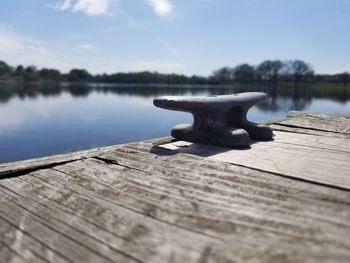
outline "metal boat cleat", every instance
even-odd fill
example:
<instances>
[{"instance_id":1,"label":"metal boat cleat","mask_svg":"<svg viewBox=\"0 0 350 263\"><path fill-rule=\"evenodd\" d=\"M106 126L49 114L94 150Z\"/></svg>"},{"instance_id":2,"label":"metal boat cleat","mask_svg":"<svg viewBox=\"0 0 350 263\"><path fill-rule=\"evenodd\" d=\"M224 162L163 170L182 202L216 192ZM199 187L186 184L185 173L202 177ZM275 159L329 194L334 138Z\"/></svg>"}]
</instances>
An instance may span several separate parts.
<instances>
[{"instance_id":1,"label":"metal boat cleat","mask_svg":"<svg viewBox=\"0 0 350 263\"><path fill-rule=\"evenodd\" d=\"M155 106L166 109L192 113L194 120L193 124L183 124L175 126L171 132L171 136L177 139L193 142L207 143L233 147L248 147L250 144L250 139L255 140L271 140L273 135L272 129L265 125L251 122L247 120L247 111L256 104L266 99L267 94L259 92L247 92L228 95L223 95L204 97L191 97L169 96L156 98L153 102Z\"/></svg>"}]
</instances>

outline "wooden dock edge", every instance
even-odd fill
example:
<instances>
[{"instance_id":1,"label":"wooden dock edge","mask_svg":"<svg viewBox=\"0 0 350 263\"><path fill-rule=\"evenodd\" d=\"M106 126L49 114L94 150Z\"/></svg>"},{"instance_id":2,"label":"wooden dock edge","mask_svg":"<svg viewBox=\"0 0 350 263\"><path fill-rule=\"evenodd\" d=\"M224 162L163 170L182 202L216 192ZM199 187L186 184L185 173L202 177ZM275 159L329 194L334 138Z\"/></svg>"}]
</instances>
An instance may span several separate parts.
<instances>
[{"instance_id":1,"label":"wooden dock edge","mask_svg":"<svg viewBox=\"0 0 350 263\"><path fill-rule=\"evenodd\" d=\"M350 115L346 115L330 113L319 113L295 111L290 111L286 117L266 120L259 122L263 124L269 125L276 131L281 131L302 133L315 135L332 136L343 138L350 138ZM48 168L66 163L93 157L102 153L118 149L128 144L134 144L132 143L125 144L122 144L97 148L75 152L31 159L5 163L0 164L0 179L27 173L35 170ZM294 121L298 118L304 118L309 117L318 119L331 118L334 120L332 124L336 124L333 129L320 127L318 125L312 126L298 123L296 124L291 124L290 119ZM140 143L149 144L153 146L170 143L176 141L176 140L169 136L168 137L156 138L133 143ZM339 129L340 118L342 121L346 120L345 126L346 130Z\"/></svg>"},{"instance_id":2,"label":"wooden dock edge","mask_svg":"<svg viewBox=\"0 0 350 263\"><path fill-rule=\"evenodd\" d=\"M48 168L79 160L83 160L89 158L95 157L100 154L110 151L116 150L130 144L137 143L151 144L155 146L161 144L168 143L174 140L170 137L165 137L147 140L140 142L136 142L96 148L74 152L43 157L33 159L10 162L0 164L0 179L19 175L28 173L36 170Z\"/></svg>"}]
</instances>

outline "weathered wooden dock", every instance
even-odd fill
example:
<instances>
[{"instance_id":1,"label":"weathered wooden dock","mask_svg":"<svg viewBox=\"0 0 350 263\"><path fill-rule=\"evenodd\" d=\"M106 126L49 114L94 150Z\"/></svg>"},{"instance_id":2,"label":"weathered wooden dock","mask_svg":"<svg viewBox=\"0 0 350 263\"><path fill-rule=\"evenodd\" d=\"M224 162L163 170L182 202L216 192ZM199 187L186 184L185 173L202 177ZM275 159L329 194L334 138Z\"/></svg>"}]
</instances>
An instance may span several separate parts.
<instances>
[{"instance_id":1,"label":"weathered wooden dock","mask_svg":"<svg viewBox=\"0 0 350 263\"><path fill-rule=\"evenodd\" d=\"M250 149L240 150L181 142L171 142L169 138L165 138L98 149L72 154L0 165L0 262L202 262L350 262L350 116L328 115L291 112L287 118L270 124L275 134L274 141L253 143Z\"/></svg>"}]
</instances>

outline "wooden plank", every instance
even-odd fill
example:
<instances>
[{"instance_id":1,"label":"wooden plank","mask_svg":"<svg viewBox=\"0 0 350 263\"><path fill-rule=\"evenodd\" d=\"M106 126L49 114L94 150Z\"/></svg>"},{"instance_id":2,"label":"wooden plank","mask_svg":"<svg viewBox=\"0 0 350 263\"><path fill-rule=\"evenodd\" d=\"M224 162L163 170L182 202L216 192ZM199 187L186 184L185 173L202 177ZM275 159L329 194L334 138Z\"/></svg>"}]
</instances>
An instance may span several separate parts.
<instances>
[{"instance_id":1,"label":"wooden plank","mask_svg":"<svg viewBox=\"0 0 350 263\"><path fill-rule=\"evenodd\" d=\"M112 252L102 248L100 251L109 252L104 255L93 247L91 240L80 235L78 231L73 231L73 229L67 229L63 223L59 224L58 221L51 220L51 218L38 215L28 209L22 204L14 198L8 195L7 199L3 191L1 196L6 198L6 202L1 203L1 212L0 217L6 221L9 222L16 228L37 240L39 240L52 251L56 252L67 261L74 262L78 261L91 262L113 262L107 258ZM56 261L56 258L52 257L52 258L46 257L51 261ZM68 236L65 232L71 231L72 234ZM23 253L20 247L18 247L19 253ZM97 246L95 242L95 246L99 247L103 247L102 244ZM24 202L25 198L20 201Z\"/></svg>"},{"instance_id":2,"label":"wooden plank","mask_svg":"<svg viewBox=\"0 0 350 263\"><path fill-rule=\"evenodd\" d=\"M169 174L169 184L168 188L180 188L181 191L194 187L202 189L207 189L212 193L221 193L222 197L214 195L215 198L208 198L210 202L214 202L216 206L220 206L222 202L227 202L231 207L235 205L236 201L230 198L232 196L250 200L259 203L262 209L267 208L272 205L284 206L277 201L275 195L280 195L282 191L284 194L284 200L289 196L288 204L290 207L295 202L300 204L308 201L297 198L295 192L289 193L286 189L285 185L286 183L284 177L282 182L278 183L278 177L274 176L272 181L268 181L264 173L256 173L256 177L252 175L255 174L249 169L245 169L248 175L244 174L238 166L237 169L231 169L231 173L216 171L214 177L210 169L206 168L202 169L198 169L198 174L193 175L189 175L191 172L191 168L183 169L177 169L180 171ZM147 166L146 158L139 155L133 161L130 157L124 158L119 155L110 156L121 165L129 166L135 169L141 169L143 163ZM152 173L151 169L162 172L162 174L166 174L166 171L174 170L176 166L180 167L182 165L176 162L172 165L165 165L161 163L157 164L158 157L156 160L147 160L152 163L152 168L149 168ZM311 194L314 198L312 204L318 206L317 210L325 204L319 204L318 199L331 198L329 190L327 191L322 198L316 194ZM303 183L298 185L298 192L297 196L302 196L306 193L302 193L301 186L307 187ZM261 191L262 184L265 188L270 185L269 191ZM208 192L202 195L205 201L208 194ZM289 180L288 185L294 184L292 180ZM163 179L161 175L157 176L158 180ZM320 212L318 211L318 218L322 218ZM174 176L176 179L176 185L174 185ZM314 211L310 207L307 211ZM239 176L239 180L235 178ZM335 206L334 202L331 206ZM321 190L318 187L317 191ZM199 194L197 189L196 193ZM251 204L246 204L250 206ZM230 209L226 207L225 209ZM329 218L324 220L329 220Z\"/></svg>"},{"instance_id":3,"label":"wooden plank","mask_svg":"<svg viewBox=\"0 0 350 263\"><path fill-rule=\"evenodd\" d=\"M87 158L93 156L97 155L99 153L120 147L122 146L120 145L116 146L112 146L83 151L57 155L34 159L0 164L0 179L8 176L15 175L19 175L31 172L31 171L39 169L43 169L70 162Z\"/></svg>"},{"instance_id":4,"label":"wooden plank","mask_svg":"<svg viewBox=\"0 0 350 263\"><path fill-rule=\"evenodd\" d=\"M119 145L110 146L75 152L71 152L73 153L55 155L46 157L14 162L0 164L0 179L29 173L36 170L54 167L54 166L63 164L96 156L103 153L111 150L115 150L125 145L121 144ZM146 140L141 143L152 145L150 144L161 144L169 142L172 140L171 137L165 137L161 138ZM131 145L132 143L128 143Z\"/></svg>"},{"instance_id":5,"label":"wooden plank","mask_svg":"<svg viewBox=\"0 0 350 263\"><path fill-rule=\"evenodd\" d=\"M56 262L67 262L67 259L48 248L48 247L39 240L32 236L26 231L22 227L23 223L19 228L10 220L4 217L4 212L2 203L1 202L0 215L0 233L2 246L8 248L0 251L0 256L1 262L12 262L3 260L4 259L10 256L8 251L11 251L14 257L20 262L47 262L49 261L44 259L46 258ZM1 194L1 198L3 199L3 195ZM22 220L25 221L21 215Z\"/></svg>"},{"instance_id":6,"label":"wooden plank","mask_svg":"<svg viewBox=\"0 0 350 263\"><path fill-rule=\"evenodd\" d=\"M304 146L312 143L310 139L308 142L300 141L300 145L291 143L286 144L287 138L281 136L283 143L269 142L257 142L252 144L250 149L244 150L231 149L208 145L195 144L184 142L171 143L163 145L160 147L179 152L188 153L206 157L215 160L252 168L277 174L284 176L301 179L309 181L337 187L350 190L350 153L343 151L337 151L319 148L316 150L314 147ZM327 147L330 145L340 145L342 141L338 143L333 139L329 141L323 137L321 141L329 143Z\"/></svg>"},{"instance_id":7,"label":"wooden plank","mask_svg":"<svg viewBox=\"0 0 350 263\"><path fill-rule=\"evenodd\" d=\"M208 185L217 186L225 185L230 189L230 193L243 198L247 198L252 199L254 195L258 199L253 199L253 202L258 202L263 207L263 200L265 200L267 207L274 203L276 198L273 194L280 195L279 191L275 192L276 189L281 189L285 196L289 195L288 188L297 183L293 180L285 181L285 178L281 178L264 173L245 168L229 165L227 166L223 163L212 162L210 166L210 160L206 159L192 159L187 155L183 156L180 154L164 157L166 156L150 158L146 153L143 155L132 150L129 155L123 154L119 151L103 157L110 161L114 161L120 165L134 169L141 169L153 173L160 171L164 174L168 174L172 176L172 183L169 187L175 187L182 185L187 185L204 181L201 187L208 188ZM291 202L295 200L302 203L306 200L299 200L297 196L302 196L306 193L300 190L310 191L310 185L299 182L298 187L298 194L294 193L290 193ZM312 193L313 197L318 197L313 200L313 205L318 206L317 198L324 200L326 198L332 199L330 192L327 187L323 197L319 196L323 188L317 188ZM221 192L225 195L230 195L226 190L219 187L216 192ZM269 191L260 191L262 186L269 187ZM196 172L193 172L191 167L196 163ZM207 182L206 177L217 180ZM235 200L229 200L231 206ZM245 190L243 191L236 191L237 188ZM220 167L228 170L220 171ZM240 184L236 182L238 175ZM174 186L174 176L176 179L176 185ZM179 182L180 179L184 180L183 184ZM210 171L215 168L215 173ZM192 176L188 174L194 174L198 176ZM220 180L222 176L224 182ZM164 159L161 162L160 158ZM158 178L163 176L159 175Z\"/></svg>"},{"instance_id":8,"label":"wooden plank","mask_svg":"<svg viewBox=\"0 0 350 263\"><path fill-rule=\"evenodd\" d=\"M97 198L102 198L106 201L116 203L132 210L172 224L176 224L185 229L190 229L202 232L207 235L213 235L217 238L224 239L231 242L230 245L234 247L240 247L241 251L246 251L244 242L241 238L237 239L236 232L240 232L244 236L249 232L251 237L250 242L254 242L254 249L265 240L265 245L270 243L266 242L267 234L273 243L278 242L282 242L280 249L287 245L286 242L283 246L283 241L290 240L297 233L302 233L309 238L312 231L307 231L304 226L301 230L296 230L297 224L295 226L295 221L285 216L284 219L279 219L280 223L276 224L277 217L267 226L269 220L262 218L252 225L253 219L244 214L238 215L235 208L229 209L233 202L229 202L223 207L217 203L211 206L203 204L197 202L197 206L193 206L189 199L194 190L188 189L189 196L187 196L186 189L182 189L183 193L177 189L174 189L174 194L169 193L169 186L174 185L173 181L168 185L162 186L159 176L155 170L152 174L154 176L155 184L150 183L150 175L141 174L139 170L131 168L132 173L128 177L132 175L141 177L138 181L128 186L122 185L121 182L125 182L124 178L116 183L110 182L111 188L106 191L95 178L96 173L103 171L105 164L101 164L96 167L90 164L81 164L77 174L70 166L67 170L71 175L63 181L54 181L57 185L62 184L65 188L72 189L72 187L78 191ZM321 227L327 229L332 238L332 244L327 245L337 244L337 249L333 247L341 255L345 251L339 248L344 247L343 238L344 232L339 229L334 233L335 228L327 227ZM112 175L107 180L117 177L117 173ZM259 213L254 210L254 215L259 217ZM46 175L41 173L40 178L43 179ZM83 168L87 166L91 168L87 171ZM140 187L143 178L144 183L144 187ZM91 180L82 181L80 177ZM235 235L232 237L232 232L233 226ZM244 211L240 206L237 211ZM268 228L276 225L274 230ZM118 187L124 189L124 191L119 191ZM330 242L323 239L324 244ZM315 237L318 242L323 242ZM264 231L258 230L261 227ZM167 198L163 199L166 194ZM110 170L107 174L111 174ZM311 225L315 226L315 222ZM255 232L251 230L255 228ZM283 231L276 235L279 231ZM278 241L274 240L274 236ZM293 227L289 226L292 223Z\"/></svg>"},{"instance_id":9,"label":"wooden plank","mask_svg":"<svg viewBox=\"0 0 350 263\"><path fill-rule=\"evenodd\" d=\"M107 244L112 248L128 253L132 254L134 258L138 257L140 262L144 261L153 262L165 262L165 259L173 258L174 262L185 262L192 259L196 261L202 257L202 250L209 246L214 248L217 241L211 238L196 234L191 231L187 231L171 226L121 207L112 204L90 195L76 193L71 190L77 187L72 186L72 189L65 187L55 187L48 182L38 179L34 174L23 181L24 177L0 181L6 187L23 195L22 203L29 198L33 200L33 204L28 203L28 207L34 207L35 213L39 213L47 218L51 226L53 218L59 219L66 222L66 234L70 234L72 239L78 239L77 235L67 230L72 228L77 229L82 232L91 235L102 244ZM124 259L113 258L118 262L129 262ZM103 250L110 258L113 254L109 251ZM60 248L61 251L66 252L65 249ZM56 245L54 249L60 249ZM51 212L48 210L54 208Z\"/></svg>"},{"instance_id":10,"label":"wooden plank","mask_svg":"<svg viewBox=\"0 0 350 263\"><path fill-rule=\"evenodd\" d=\"M281 121L275 123L281 126L287 126L291 127L302 128L310 130L314 130L328 132L350 135L350 116L341 115L335 114L308 113L304 112L293 112L293 111L288 114L287 118Z\"/></svg>"},{"instance_id":11,"label":"wooden plank","mask_svg":"<svg viewBox=\"0 0 350 263\"><path fill-rule=\"evenodd\" d=\"M275 130L273 140L275 142L289 144L301 145L310 147L318 149L318 148L323 149L336 151L341 152L350 153L350 136L344 135L346 136L332 136L335 134L333 133L324 134L323 132L316 134L303 132L299 133L300 132L290 132L290 129L284 129L282 130ZM174 145L181 145L185 147L190 144L186 142L173 140L173 141L169 140L162 143L158 144L159 145L169 144L174 143ZM252 143L255 144L254 140Z\"/></svg>"},{"instance_id":12,"label":"wooden plank","mask_svg":"<svg viewBox=\"0 0 350 263\"><path fill-rule=\"evenodd\" d=\"M0 245L0 256L1 262L31 262L35 263L50 262L43 257L43 254L48 252L52 256L51 259L55 258L57 260L54 262L68 262L54 253L56 252L46 249L42 244L26 234L19 229L14 227L12 223L0 218L0 234L1 238Z\"/></svg>"},{"instance_id":13,"label":"wooden plank","mask_svg":"<svg viewBox=\"0 0 350 263\"><path fill-rule=\"evenodd\" d=\"M349 134L337 133L325 131L309 129L305 128L289 126L284 126L283 124L279 125L278 123L275 123L268 125L272 128L274 132L279 131L287 132L291 133L302 134L308 134L313 135L324 136L332 138L339 138L350 139L350 135Z\"/></svg>"},{"instance_id":14,"label":"wooden plank","mask_svg":"<svg viewBox=\"0 0 350 263\"><path fill-rule=\"evenodd\" d=\"M141 169L150 172L160 171L165 174L167 174L167 172L177 179L182 175L180 174L186 174L185 178L191 177L189 173L200 173L200 176L193 178L193 181L198 181L202 179L207 174L205 173L206 170L209 174L207 166L205 169L200 169L202 164L207 163L211 160L204 160L203 163L195 162L188 157L190 156L183 156L179 154L166 157L162 156L157 156L152 159L150 158L146 159L148 155L145 154L145 158L134 151L130 151L130 154L123 157L120 153L120 151L112 153L102 156L110 161L114 161L118 164L124 166L130 167L134 169ZM257 187L256 191L260 188L260 183L259 176L266 175L263 173L256 173L259 174L256 176L257 180L255 178L251 178L251 183L256 182L256 186L252 185L251 187ZM196 168L196 172L194 172L192 168L191 164L197 164ZM234 190L238 185L231 185L231 191L235 191ZM240 169L239 167L231 166L227 166L230 168ZM212 182L211 185L217 185L219 182ZM274 180L278 182L278 177L274 176ZM289 180L288 183L293 184L294 180ZM177 158L181 158L178 156L182 156L182 160L174 159ZM218 163L214 162L217 168L219 167ZM262 193L258 193L260 197L263 198ZM162 162L160 161L160 157L165 160ZM184 161L181 163L176 163L178 161ZM298 185L305 185L303 182ZM249 184L246 180L245 185ZM157 159L160 163L157 165ZM239 176L243 177L240 172ZM231 176L235 178L233 173ZM208 186L208 183L203 184ZM273 184L271 180L269 183ZM183 184L190 184L187 182ZM304 187L311 187L308 185ZM220 191L224 191L221 188ZM137 155L133 157L132 155ZM251 172L248 168L247 170ZM284 191L287 189L283 189ZM183 171L186 170L187 172Z\"/></svg>"},{"instance_id":15,"label":"wooden plank","mask_svg":"<svg viewBox=\"0 0 350 263\"><path fill-rule=\"evenodd\" d=\"M2 262L10 262L14 263L25 262L30 262L27 260L23 257L19 255L8 246L7 245L7 244L0 240L0 258ZM32 262L34 262L33 260ZM38 262L40 262L39 260Z\"/></svg>"},{"instance_id":16,"label":"wooden plank","mask_svg":"<svg viewBox=\"0 0 350 263\"><path fill-rule=\"evenodd\" d=\"M310 147L315 149L315 150L319 149L333 151L341 153L341 152L346 153L350 153L350 139L325 136L321 136L308 134L300 134L292 133L288 132L274 131L274 142L286 144L290 145L290 144Z\"/></svg>"},{"instance_id":17,"label":"wooden plank","mask_svg":"<svg viewBox=\"0 0 350 263\"><path fill-rule=\"evenodd\" d=\"M246 186L260 188L260 186L255 186L261 183L266 187L271 186L268 190L272 191L276 186L278 190L281 187L285 188L286 180L278 176L271 176L270 173L258 171L247 168L213 160L194 155L175 152L159 147L153 147L146 144L140 143L138 144L128 145L115 151L111 151L98 156L102 159L109 163L141 170L147 172L153 172L155 169L163 171L163 173L172 175L175 177L182 177L191 178L188 174L193 170L193 165L196 164L196 171L201 175L200 178L208 176L211 178L221 178L231 182L239 178L233 177L232 173L238 174L240 179ZM302 189L309 193L313 189L312 185L293 180L288 180L288 187L292 187L293 185L297 185L299 190L298 196L302 194L300 191ZM320 199L323 199L327 196L331 198L329 188L316 187L312 194L315 197L322 193L326 194ZM197 181L197 176L192 180ZM215 174L209 172L215 170ZM232 185L233 189L237 185ZM282 190L287 193L285 189ZM294 199L298 197L293 196Z\"/></svg>"},{"instance_id":18,"label":"wooden plank","mask_svg":"<svg viewBox=\"0 0 350 263\"><path fill-rule=\"evenodd\" d=\"M199 261L203 258L216 262L231 261L244 262L248 258L254 259L265 257L267 262L282 256L295 261L325 262L335 259L339 262L348 262L350 245L348 241L350 216L347 209L350 205L342 201L350 199L349 193L335 189L330 189L319 186L304 186L304 184L265 173L258 173L252 170L185 155L163 156L132 150L120 150L103 154L103 158L122 163L112 164L93 159L88 159L57 166L52 170L42 170L17 178L13 178L0 181L4 186L21 195L23 200L16 198L16 204L20 200L29 207L36 207L32 212L46 218L55 227L54 219L66 220L67 224L84 232L92 233L102 243L110 242L111 246L122 249L149 262L180 262ZM103 227L135 243L134 247L121 245L120 238L108 238L107 234L101 230L97 231L88 222ZM139 224L148 230L142 236L134 235L133 228ZM26 200L34 196L36 205L32 204ZM193 165L202 167L196 172L192 170ZM183 168L177 173L173 173L174 167ZM260 177L255 185L249 183ZM168 161L176 157L175 163ZM267 182L277 182L272 185Z\"/></svg>"}]
</instances>

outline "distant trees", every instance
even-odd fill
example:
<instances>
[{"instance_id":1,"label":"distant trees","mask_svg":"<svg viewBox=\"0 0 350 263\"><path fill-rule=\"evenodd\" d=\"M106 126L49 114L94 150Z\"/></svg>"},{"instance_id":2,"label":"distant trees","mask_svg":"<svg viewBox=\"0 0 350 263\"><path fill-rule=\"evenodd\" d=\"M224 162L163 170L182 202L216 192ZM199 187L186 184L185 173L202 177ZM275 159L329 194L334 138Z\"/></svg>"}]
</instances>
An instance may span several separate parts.
<instances>
[{"instance_id":1,"label":"distant trees","mask_svg":"<svg viewBox=\"0 0 350 263\"><path fill-rule=\"evenodd\" d=\"M275 85L277 84L278 78L284 66L283 62L279 60L266 60L259 64L256 69L257 74L260 79L261 80L266 81L270 81Z\"/></svg>"},{"instance_id":2,"label":"distant trees","mask_svg":"<svg viewBox=\"0 0 350 263\"><path fill-rule=\"evenodd\" d=\"M39 71L39 75L41 79L47 82L50 81L55 81L55 82L63 80L62 79L62 77L60 71L55 69L48 69L44 68Z\"/></svg>"},{"instance_id":3,"label":"distant trees","mask_svg":"<svg viewBox=\"0 0 350 263\"><path fill-rule=\"evenodd\" d=\"M0 77L11 72L11 68L6 62L2 61L0 61Z\"/></svg>"},{"instance_id":4,"label":"distant trees","mask_svg":"<svg viewBox=\"0 0 350 263\"><path fill-rule=\"evenodd\" d=\"M293 61L288 61L286 64L287 70L287 74L292 75L294 79L294 83L297 85L298 84L302 81L308 76L312 76L314 73L311 66L303 61L299 60L295 60Z\"/></svg>"},{"instance_id":5,"label":"distant trees","mask_svg":"<svg viewBox=\"0 0 350 263\"><path fill-rule=\"evenodd\" d=\"M93 75L84 69L73 69L67 74L62 74L59 70L55 69L44 68L39 70L34 66L27 66L19 65L16 67L12 67L5 62L0 60L0 80L2 81L45 82L59 82L63 81L74 82L90 82L107 83L130 84L172 84L176 85L183 84L197 85L218 84L225 84L239 83L244 84L257 83L261 84L266 83L276 86L279 81L293 83L297 85L302 82L323 82L342 83L345 87L350 81L350 74L346 72L338 74L329 75L325 74L315 74L311 65L301 60L289 60L285 61L277 60L266 60L257 65L251 65L246 63L240 64L234 67L223 67L215 70L211 76L207 77L195 76L188 76L181 74L164 74L146 71L140 72L121 73Z\"/></svg>"},{"instance_id":6,"label":"distant trees","mask_svg":"<svg viewBox=\"0 0 350 263\"><path fill-rule=\"evenodd\" d=\"M16 68L14 74L15 72L15 75L19 76L23 74L24 70L24 67L22 65L18 65Z\"/></svg>"},{"instance_id":7,"label":"distant trees","mask_svg":"<svg viewBox=\"0 0 350 263\"><path fill-rule=\"evenodd\" d=\"M214 71L212 77L211 75L211 80L216 83L225 84L232 82L233 82L234 78L234 69L229 67L224 67Z\"/></svg>"},{"instance_id":8,"label":"distant trees","mask_svg":"<svg viewBox=\"0 0 350 263\"><path fill-rule=\"evenodd\" d=\"M27 66L29 67L25 68L23 75L24 80L27 81L37 81L41 78L39 78L39 74L36 67L34 66Z\"/></svg>"},{"instance_id":9,"label":"distant trees","mask_svg":"<svg viewBox=\"0 0 350 263\"><path fill-rule=\"evenodd\" d=\"M188 76L176 74L160 74L162 73L143 71L145 72L131 73L117 73L109 75L103 74L104 75L99 75L94 78L94 81L98 82L115 83L126 84L124 83L143 84L155 84L159 83L164 84L208 84L208 79L203 77L195 76L188 77Z\"/></svg>"},{"instance_id":10,"label":"distant trees","mask_svg":"<svg viewBox=\"0 0 350 263\"><path fill-rule=\"evenodd\" d=\"M283 79L285 81L294 81L295 85L302 81L307 80L307 77L313 76L313 71L311 65L304 62L300 60L291 60L283 62L279 60L267 60L262 62L258 65L254 66L247 64L241 64L233 68L225 67L214 71L212 77L211 75L211 80L216 83L225 84L235 82L239 83L266 82L276 85L279 79Z\"/></svg>"},{"instance_id":11,"label":"distant trees","mask_svg":"<svg viewBox=\"0 0 350 263\"><path fill-rule=\"evenodd\" d=\"M62 75L59 70L53 69L43 69L39 70L34 66L32 65L25 67L22 65L18 65L17 67L13 67L9 66L6 62L0 61L0 77L2 76L6 76L6 79L29 82L46 81L54 81L54 82L62 80Z\"/></svg>"},{"instance_id":12,"label":"distant trees","mask_svg":"<svg viewBox=\"0 0 350 263\"><path fill-rule=\"evenodd\" d=\"M340 80L343 84L345 87L350 81L350 74L347 72L343 72L345 73L340 74L339 80L340 78Z\"/></svg>"},{"instance_id":13,"label":"distant trees","mask_svg":"<svg viewBox=\"0 0 350 263\"><path fill-rule=\"evenodd\" d=\"M240 83L250 83L254 81L255 77L255 71L254 67L248 64L240 64L233 69L233 74L234 80L235 80Z\"/></svg>"},{"instance_id":14,"label":"distant trees","mask_svg":"<svg viewBox=\"0 0 350 263\"><path fill-rule=\"evenodd\" d=\"M92 80L92 76L87 70L83 69L72 69L69 73L67 77L67 80L71 82L81 82L88 81Z\"/></svg>"}]
</instances>

